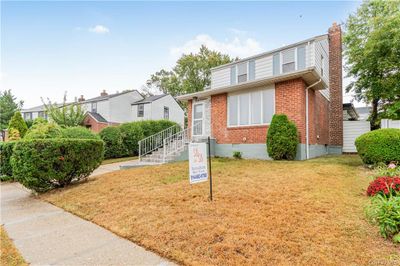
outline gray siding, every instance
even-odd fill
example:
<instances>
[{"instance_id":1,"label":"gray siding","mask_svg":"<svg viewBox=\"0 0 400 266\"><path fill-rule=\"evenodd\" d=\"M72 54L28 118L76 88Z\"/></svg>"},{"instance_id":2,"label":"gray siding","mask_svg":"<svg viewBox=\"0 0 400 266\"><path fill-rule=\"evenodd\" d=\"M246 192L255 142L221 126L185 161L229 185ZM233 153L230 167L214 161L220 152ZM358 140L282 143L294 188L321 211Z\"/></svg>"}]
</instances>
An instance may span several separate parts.
<instances>
[{"instance_id":1,"label":"gray siding","mask_svg":"<svg viewBox=\"0 0 400 266\"><path fill-rule=\"evenodd\" d=\"M272 55L264 57L263 57L256 60L255 63L255 79L258 79L270 77L273 75L272 68L273 63L272 62Z\"/></svg>"},{"instance_id":2,"label":"gray siding","mask_svg":"<svg viewBox=\"0 0 400 266\"><path fill-rule=\"evenodd\" d=\"M225 86L230 85L231 78L231 74L230 69L228 66L227 68L219 69L212 72L211 79L211 88L216 88Z\"/></svg>"}]
</instances>

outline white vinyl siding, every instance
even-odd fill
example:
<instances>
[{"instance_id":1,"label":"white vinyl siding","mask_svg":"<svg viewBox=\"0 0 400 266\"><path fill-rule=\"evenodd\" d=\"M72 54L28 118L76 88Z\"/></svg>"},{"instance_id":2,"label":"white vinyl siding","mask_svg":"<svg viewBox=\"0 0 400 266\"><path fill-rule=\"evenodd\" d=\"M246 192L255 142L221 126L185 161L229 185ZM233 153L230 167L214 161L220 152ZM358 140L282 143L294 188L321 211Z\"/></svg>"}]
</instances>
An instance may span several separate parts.
<instances>
[{"instance_id":1,"label":"white vinyl siding","mask_svg":"<svg viewBox=\"0 0 400 266\"><path fill-rule=\"evenodd\" d=\"M275 90L273 85L268 87L269 88L254 90L250 92L229 94L228 97L228 119L227 119L229 127L241 126L264 125L269 124L271 120L275 110L275 99L274 94Z\"/></svg>"},{"instance_id":2,"label":"white vinyl siding","mask_svg":"<svg viewBox=\"0 0 400 266\"><path fill-rule=\"evenodd\" d=\"M266 53L256 57L251 58L246 61L242 61L224 66L220 68L213 69L211 72L211 89L237 85L240 74L244 75L243 77L239 78L241 82L270 78L278 75L295 72L309 68L314 67L318 74L320 73L320 69L321 53L323 53L324 63L323 67L324 71L323 79L326 85L329 83L329 68L328 63L329 55L327 54L328 48L328 40L324 37L319 37L317 38L306 42L300 43L294 47L283 49L270 53ZM247 69L244 67L247 63Z\"/></svg>"},{"instance_id":3,"label":"white vinyl siding","mask_svg":"<svg viewBox=\"0 0 400 266\"><path fill-rule=\"evenodd\" d=\"M222 87L230 84L230 76L231 78L230 68L221 68L223 69L219 69L212 72L211 79L211 87L214 88Z\"/></svg>"},{"instance_id":4,"label":"white vinyl siding","mask_svg":"<svg viewBox=\"0 0 400 266\"><path fill-rule=\"evenodd\" d=\"M256 81L258 79L270 77L273 75L272 65L272 55L264 57L255 60L255 77Z\"/></svg>"},{"instance_id":5,"label":"white vinyl siding","mask_svg":"<svg viewBox=\"0 0 400 266\"><path fill-rule=\"evenodd\" d=\"M321 76L324 81L328 84L329 84L329 73L328 48L328 41L326 40L322 40L315 43L315 68L319 75L322 68L324 71L323 75Z\"/></svg>"}]
</instances>

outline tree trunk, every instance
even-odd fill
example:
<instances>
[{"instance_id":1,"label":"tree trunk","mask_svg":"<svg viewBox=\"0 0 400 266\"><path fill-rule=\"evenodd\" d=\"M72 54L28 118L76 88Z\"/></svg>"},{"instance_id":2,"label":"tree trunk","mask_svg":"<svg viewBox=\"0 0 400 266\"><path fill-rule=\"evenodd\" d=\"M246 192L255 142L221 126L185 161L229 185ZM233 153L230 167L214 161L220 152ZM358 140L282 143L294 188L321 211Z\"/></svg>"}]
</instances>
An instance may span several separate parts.
<instances>
[{"instance_id":1,"label":"tree trunk","mask_svg":"<svg viewBox=\"0 0 400 266\"><path fill-rule=\"evenodd\" d=\"M380 126L381 125L377 124L378 114L378 107L379 99L373 99L372 102L372 111L370 116L370 120L371 130L375 130L380 128Z\"/></svg>"}]
</instances>

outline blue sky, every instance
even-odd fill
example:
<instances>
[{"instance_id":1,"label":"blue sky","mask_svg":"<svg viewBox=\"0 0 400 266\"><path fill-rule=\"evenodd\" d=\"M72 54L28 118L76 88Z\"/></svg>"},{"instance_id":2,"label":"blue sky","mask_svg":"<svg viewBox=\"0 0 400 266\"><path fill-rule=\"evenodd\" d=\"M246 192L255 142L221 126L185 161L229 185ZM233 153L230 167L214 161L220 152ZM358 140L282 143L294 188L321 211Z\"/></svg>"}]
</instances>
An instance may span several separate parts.
<instances>
[{"instance_id":1,"label":"blue sky","mask_svg":"<svg viewBox=\"0 0 400 266\"><path fill-rule=\"evenodd\" d=\"M42 104L40 97L61 101L63 95L66 90L70 100L82 94L87 98L96 96L104 89L111 93L128 89L139 89L154 72L164 68L170 69L182 53L195 52L201 44L205 44L211 48L234 56L245 57L318 35L326 33L332 22L344 22L349 14L355 11L360 2L163 2L80 2L76 1L64 2L27 2L1 1L1 89L11 89L18 98L25 101L24 108Z\"/></svg>"}]
</instances>

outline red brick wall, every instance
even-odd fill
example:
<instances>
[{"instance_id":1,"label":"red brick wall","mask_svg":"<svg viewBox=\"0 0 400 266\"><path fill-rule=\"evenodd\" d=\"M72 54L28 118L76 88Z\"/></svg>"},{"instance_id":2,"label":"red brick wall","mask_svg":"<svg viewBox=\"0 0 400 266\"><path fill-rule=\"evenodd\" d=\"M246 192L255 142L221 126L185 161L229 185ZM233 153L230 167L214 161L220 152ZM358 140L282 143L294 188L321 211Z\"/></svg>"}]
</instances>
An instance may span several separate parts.
<instances>
[{"instance_id":1,"label":"red brick wall","mask_svg":"<svg viewBox=\"0 0 400 266\"><path fill-rule=\"evenodd\" d=\"M268 126L252 126L228 128L227 123L227 93L216 95L211 96L211 104L212 134L218 143L223 144L256 143L265 143ZM275 84L275 113L280 114L286 114L291 121L295 122L299 132L300 143L305 143L306 127L305 110L305 92L306 84L301 78L282 82ZM328 144L329 140L329 101L318 92L311 89L309 91L309 144ZM188 101L188 125L191 125L192 113L192 101Z\"/></svg>"},{"instance_id":2,"label":"red brick wall","mask_svg":"<svg viewBox=\"0 0 400 266\"><path fill-rule=\"evenodd\" d=\"M214 95L211 98L211 112L212 134L216 139L217 143L230 143L234 144L243 143L265 143L266 141L267 126L251 126L241 127L227 128L227 95L225 92L224 94Z\"/></svg>"},{"instance_id":3,"label":"red brick wall","mask_svg":"<svg viewBox=\"0 0 400 266\"><path fill-rule=\"evenodd\" d=\"M275 105L276 103L275 112L277 114L286 114L291 121L295 122L298 130L301 143L305 143L305 122L306 124L305 115L305 90L306 86L304 81L300 77L299 79L295 79L278 83L275 84Z\"/></svg>"},{"instance_id":4,"label":"red brick wall","mask_svg":"<svg viewBox=\"0 0 400 266\"><path fill-rule=\"evenodd\" d=\"M317 92L316 93L316 98L315 96L316 102L315 106L316 122L315 120L316 128L316 135L319 135L319 139L317 141L318 144L329 144L329 102L321 93Z\"/></svg>"},{"instance_id":5,"label":"red brick wall","mask_svg":"<svg viewBox=\"0 0 400 266\"><path fill-rule=\"evenodd\" d=\"M330 102L329 123L329 144L332 145L343 146L343 123L342 90L342 49L341 30L340 26L334 23L328 32L329 36L329 80L330 96L331 104Z\"/></svg>"},{"instance_id":6,"label":"red brick wall","mask_svg":"<svg viewBox=\"0 0 400 266\"><path fill-rule=\"evenodd\" d=\"M84 120L83 124L87 127L94 132L98 133L99 132L104 128L110 125L107 123L100 123L98 122L89 115L87 115ZM118 123L112 123L112 125L118 125Z\"/></svg>"}]
</instances>

